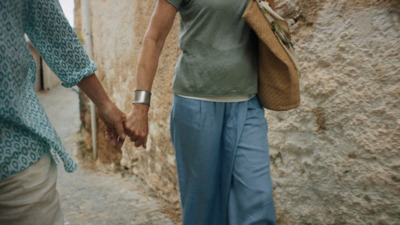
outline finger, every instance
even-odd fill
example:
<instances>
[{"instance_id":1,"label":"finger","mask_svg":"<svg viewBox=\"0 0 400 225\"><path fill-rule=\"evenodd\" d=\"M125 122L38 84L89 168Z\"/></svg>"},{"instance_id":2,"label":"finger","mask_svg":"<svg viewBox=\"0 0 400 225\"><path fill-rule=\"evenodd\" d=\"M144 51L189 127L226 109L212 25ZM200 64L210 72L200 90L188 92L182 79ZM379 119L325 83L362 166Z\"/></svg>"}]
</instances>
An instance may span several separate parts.
<instances>
[{"instance_id":1,"label":"finger","mask_svg":"<svg viewBox=\"0 0 400 225\"><path fill-rule=\"evenodd\" d=\"M139 138L135 135L131 135L130 138L131 142L136 142Z\"/></svg>"},{"instance_id":2,"label":"finger","mask_svg":"<svg viewBox=\"0 0 400 225\"><path fill-rule=\"evenodd\" d=\"M133 135L133 134L129 129L125 127L125 134L130 137L134 136Z\"/></svg>"},{"instance_id":3,"label":"finger","mask_svg":"<svg viewBox=\"0 0 400 225\"><path fill-rule=\"evenodd\" d=\"M110 139L109 143L113 146L117 145L116 144L116 141L118 137L115 131L116 130L110 129L109 133Z\"/></svg>"},{"instance_id":4,"label":"finger","mask_svg":"<svg viewBox=\"0 0 400 225\"><path fill-rule=\"evenodd\" d=\"M123 146L125 140L120 138L121 137L118 137L117 142L117 146L115 147L120 148Z\"/></svg>"},{"instance_id":5,"label":"finger","mask_svg":"<svg viewBox=\"0 0 400 225\"><path fill-rule=\"evenodd\" d=\"M127 118L127 114L123 113L123 115L121 115L121 120L123 124L125 123Z\"/></svg>"},{"instance_id":6,"label":"finger","mask_svg":"<svg viewBox=\"0 0 400 225\"><path fill-rule=\"evenodd\" d=\"M117 131L118 136L124 140L126 137L126 135L124 129L124 128L122 120L121 122L116 123L114 127L115 127L116 133Z\"/></svg>"},{"instance_id":7,"label":"finger","mask_svg":"<svg viewBox=\"0 0 400 225\"><path fill-rule=\"evenodd\" d=\"M136 146L134 147L140 147L142 143L142 141L140 140L136 140L134 145Z\"/></svg>"},{"instance_id":8,"label":"finger","mask_svg":"<svg viewBox=\"0 0 400 225\"><path fill-rule=\"evenodd\" d=\"M111 135L110 137L112 130L111 128L107 126L106 128L105 135L107 141L110 141L111 139Z\"/></svg>"},{"instance_id":9,"label":"finger","mask_svg":"<svg viewBox=\"0 0 400 225\"><path fill-rule=\"evenodd\" d=\"M135 143L135 147L140 147L141 146L145 147L145 138L140 138L136 140Z\"/></svg>"}]
</instances>

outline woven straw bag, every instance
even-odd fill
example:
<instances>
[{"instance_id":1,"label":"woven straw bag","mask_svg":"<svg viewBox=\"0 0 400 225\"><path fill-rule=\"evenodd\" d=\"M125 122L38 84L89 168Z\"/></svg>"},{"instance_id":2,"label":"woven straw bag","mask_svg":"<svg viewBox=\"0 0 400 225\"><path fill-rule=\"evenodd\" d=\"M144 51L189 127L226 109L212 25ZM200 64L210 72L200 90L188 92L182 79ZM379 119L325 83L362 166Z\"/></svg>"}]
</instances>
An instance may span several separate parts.
<instances>
[{"instance_id":1,"label":"woven straw bag","mask_svg":"<svg viewBox=\"0 0 400 225\"><path fill-rule=\"evenodd\" d=\"M258 83L258 95L261 105L268 109L278 111L284 111L296 108L300 103L300 96L299 81L300 73L293 47L290 38L290 31L287 22L270 8L267 2L263 0L250 0L248 5L244 12L243 17L250 27L254 30L257 35L259 40L258 65L259 74Z\"/></svg>"}]
</instances>

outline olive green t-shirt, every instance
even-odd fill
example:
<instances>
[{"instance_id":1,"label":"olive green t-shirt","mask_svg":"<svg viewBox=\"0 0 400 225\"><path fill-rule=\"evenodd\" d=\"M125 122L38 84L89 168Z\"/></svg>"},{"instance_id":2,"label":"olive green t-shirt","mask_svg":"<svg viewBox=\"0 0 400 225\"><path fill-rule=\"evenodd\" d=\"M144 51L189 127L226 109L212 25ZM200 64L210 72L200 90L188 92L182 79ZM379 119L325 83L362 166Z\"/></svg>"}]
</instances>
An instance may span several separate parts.
<instances>
[{"instance_id":1,"label":"olive green t-shirt","mask_svg":"<svg viewBox=\"0 0 400 225\"><path fill-rule=\"evenodd\" d=\"M240 96L257 93L257 39L254 33L241 17L249 0L166 0L171 4L177 8L181 17L180 36L179 42L182 53L179 58L176 67L173 82L173 90L175 94L197 97L232 96Z\"/></svg>"}]
</instances>

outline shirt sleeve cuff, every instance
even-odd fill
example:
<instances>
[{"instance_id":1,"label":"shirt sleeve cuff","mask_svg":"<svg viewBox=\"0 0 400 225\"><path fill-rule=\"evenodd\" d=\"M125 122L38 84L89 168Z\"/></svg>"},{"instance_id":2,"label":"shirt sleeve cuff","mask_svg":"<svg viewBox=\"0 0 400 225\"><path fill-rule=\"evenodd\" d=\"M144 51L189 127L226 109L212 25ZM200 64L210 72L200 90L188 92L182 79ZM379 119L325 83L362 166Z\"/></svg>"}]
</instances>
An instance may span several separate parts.
<instances>
[{"instance_id":1,"label":"shirt sleeve cuff","mask_svg":"<svg viewBox=\"0 0 400 225\"><path fill-rule=\"evenodd\" d=\"M179 11L180 7L179 3L175 2L177 1L170 0L166 0L168 3L172 5Z\"/></svg>"},{"instance_id":2,"label":"shirt sleeve cuff","mask_svg":"<svg viewBox=\"0 0 400 225\"><path fill-rule=\"evenodd\" d=\"M96 65L92 60L90 60L90 64L85 68L79 71L73 73L67 81L63 81L62 84L63 87L69 88L74 86L78 84L82 79L91 75L97 70L97 66Z\"/></svg>"}]
</instances>

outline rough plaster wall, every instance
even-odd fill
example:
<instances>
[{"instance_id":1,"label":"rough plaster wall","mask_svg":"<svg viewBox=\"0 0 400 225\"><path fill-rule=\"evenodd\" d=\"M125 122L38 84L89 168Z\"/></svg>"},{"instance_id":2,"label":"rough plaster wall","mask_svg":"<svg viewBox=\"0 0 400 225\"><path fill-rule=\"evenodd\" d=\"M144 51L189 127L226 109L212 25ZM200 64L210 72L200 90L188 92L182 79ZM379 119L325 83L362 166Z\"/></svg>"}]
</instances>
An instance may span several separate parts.
<instances>
[{"instance_id":1,"label":"rough plaster wall","mask_svg":"<svg viewBox=\"0 0 400 225\"><path fill-rule=\"evenodd\" d=\"M301 79L302 99L301 107L293 111L281 113L268 111L266 115L270 126L269 138L271 147L272 173L275 185L275 197L278 214L283 224L400 224L400 80L400 6L399 1L297 1L281 0L277 5L280 12L292 18L295 40L303 74Z\"/></svg>"},{"instance_id":2,"label":"rough plaster wall","mask_svg":"<svg viewBox=\"0 0 400 225\"><path fill-rule=\"evenodd\" d=\"M270 130L269 134L272 174L275 185L275 198L279 224L353 224L400 224L400 59L400 2L395 0L314 1L310 0L276 0L278 11L290 19L302 72L301 84L302 94L302 104L298 109L287 112L266 112ZM119 1L103 0L91 0L94 55L99 68L98 74L107 91L118 106L126 111L130 110L130 103L135 85L134 79L138 50L156 0L137 1L123 0ZM171 81L176 59L179 53L177 46L178 26L176 22L164 49L153 89L152 106L150 112L150 136L147 150L125 143L122 152L121 165L141 178L162 197L174 203L178 201L176 172L173 150L169 137L169 112L171 101ZM108 162L108 157L114 157L114 164L119 157L105 143L99 149L101 162ZM104 130L100 129L98 137L104 143Z\"/></svg>"}]
</instances>

